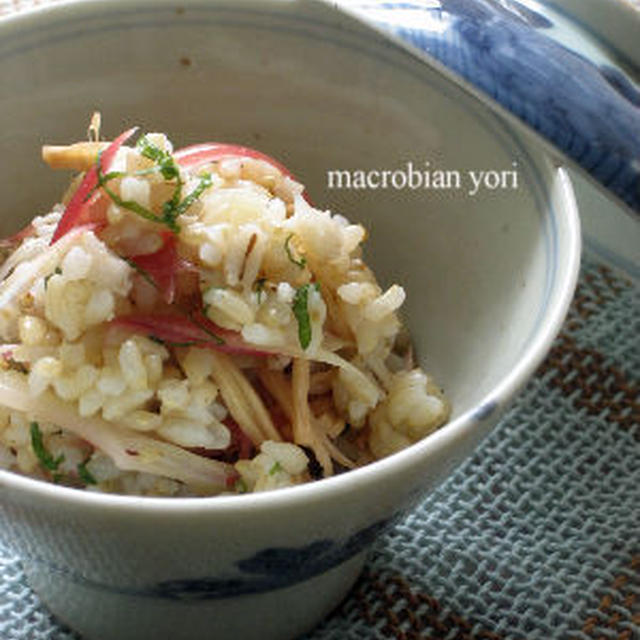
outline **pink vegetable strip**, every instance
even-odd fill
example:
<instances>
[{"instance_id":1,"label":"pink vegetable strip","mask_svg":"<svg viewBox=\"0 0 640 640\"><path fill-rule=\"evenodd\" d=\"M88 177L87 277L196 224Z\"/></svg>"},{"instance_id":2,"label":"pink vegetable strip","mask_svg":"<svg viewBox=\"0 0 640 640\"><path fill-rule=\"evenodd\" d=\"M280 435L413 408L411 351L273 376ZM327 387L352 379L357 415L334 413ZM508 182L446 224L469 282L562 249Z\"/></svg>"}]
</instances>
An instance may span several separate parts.
<instances>
[{"instance_id":1,"label":"pink vegetable strip","mask_svg":"<svg viewBox=\"0 0 640 640\"><path fill-rule=\"evenodd\" d=\"M288 168L272 157L252 148L238 145L223 143L202 143L182 148L174 153L175 160L181 167L191 170L208 163L233 158L249 158L263 161L275 168L284 176L298 181ZM303 194L308 203L312 204L305 190Z\"/></svg>"},{"instance_id":2,"label":"pink vegetable strip","mask_svg":"<svg viewBox=\"0 0 640 640\"><path fill-rule=\"evenodd\" d=\"M195 321L188 317L179 315L133 314L114 318L109 325L124 328L133 332L153 337L166 342L180 345L193 343L198 346L232 354L242 354L258 356L272 355L272 352L261 350L244 342L239 333L220 328L200 314ZM218 341L214 336L218 336L222 342Z\"/></svg>"},{"instance_id":3,"label":"pink vegetable strip","mask_svg":"<svg viewBox=\"0 0 640 640\"><path fill-rule=\"evenodd\" d=\"M177 163L182 167L191 169L204 164L228 158L238 158L245 157L264 161L277 169L285 176L293 178L292 173L283 165L273 158L257 150L251 148L238 145L222 143L203 143L183 148L174 153L174 157Z\"/></svg>"},{"instance_id":4,"label":"pink vegetable strip","mask_svg":"<svg viewBox=\"0 0 640 640\"><path fill-rule=\"evenodd\" d=\"M101 196L97 193L90 197L91 192L98 186L98 170L96 165L86 172L82 181L65 210L52 237L52 244L79 224L88 222L87 217L92 207ZM101 170L102 174L108 172L119 149L136 131L138 127L134 127L119 135L104 151L100 156Z\"/></svg>"},{"instance_id":5,"label":"pink vegetable strip","mask_svg":"<svg viewBox=\"0 0 640 640\"><path fill-rule=\"evenodd\" d=\"M176 238L173 233L168 232L163 234L163 246L153 254L134 255L127 258L150 277L165 301L169 304L173 303L176 295L177 279L181 264L177 251Z\"/></svg>"}]
</instances>

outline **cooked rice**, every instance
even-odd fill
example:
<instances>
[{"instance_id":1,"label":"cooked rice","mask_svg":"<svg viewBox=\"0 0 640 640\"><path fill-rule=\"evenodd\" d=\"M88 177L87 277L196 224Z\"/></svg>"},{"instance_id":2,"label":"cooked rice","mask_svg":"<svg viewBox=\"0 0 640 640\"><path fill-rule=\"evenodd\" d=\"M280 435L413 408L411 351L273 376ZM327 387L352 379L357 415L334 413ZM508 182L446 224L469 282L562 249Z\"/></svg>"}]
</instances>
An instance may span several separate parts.
<instances>
[{"instance_id":1,"label":"cooked rice","mask_svg":"<svg viewBox=\"0 0 640 640\"><path fill-rule=\"evenodd\" d=\"M440 390L424 372L396 354L401 326L397 313L406 295L397 283L383 291L362 260L360 246L366 235L363 227L309 205L303 187L262 157L227 157L179 172L183 196L199 189L205 168L210 184L175 219L180 231L143 218L130 207L131 202L160 216L175 190L176 178L166 177L140 147L121 146L109 171L123 172L107 181L111 194L100 188L88 208L103 221L97 225L78 225L51 243L66 209L59 204L46 216L36 218L27 233L15 240L0 270L0 330L3 370L0 375L0 468L95 491L170 496L259 491L292 485L354 467L395 452L425 437L448 418L448 405ZM171 274L144 269L175 246ZM164 134L148 134L145 139L159 151L173 151ZM65 166L87 151L75 145L69 158L57 147L55 160ZM155 317L179 318L167 328L155 327ZM199 333L198 339L172 339L182 331ZM76 180L65 200L69 202L80 183ZM203 326L217 335L202 339ZM205 318L196 322L193 315L201 309ZM143 317L142 326L126 319Z\"/></svg>"}]
</instances>

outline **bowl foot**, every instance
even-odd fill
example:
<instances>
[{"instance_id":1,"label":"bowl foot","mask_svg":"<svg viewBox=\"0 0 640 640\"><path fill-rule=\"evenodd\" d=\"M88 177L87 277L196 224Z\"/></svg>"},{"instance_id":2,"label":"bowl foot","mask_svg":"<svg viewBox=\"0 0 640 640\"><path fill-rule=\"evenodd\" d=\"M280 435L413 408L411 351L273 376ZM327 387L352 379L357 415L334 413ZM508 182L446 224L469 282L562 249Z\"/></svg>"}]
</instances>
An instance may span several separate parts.
<instances>
[{"instance_id":1,"label":"bowl foot","mask_svg":"<svg viewBox=\"0 0 640 640\"><path fill-rule=\"evenodd\" d=\"M48 569L39 564L25 563L25 572L29 583L52 613L63 622L81 634L84 640L156 640L161 637L176 640L192 640L196 638L215 638L221 640L291 640L311 629L343 600L364 566L364 552L322 574L291 586L259 593L228 597L201 597L195 600L136 595L104 585L99 587Z\"/></svg>"}]
</instances>

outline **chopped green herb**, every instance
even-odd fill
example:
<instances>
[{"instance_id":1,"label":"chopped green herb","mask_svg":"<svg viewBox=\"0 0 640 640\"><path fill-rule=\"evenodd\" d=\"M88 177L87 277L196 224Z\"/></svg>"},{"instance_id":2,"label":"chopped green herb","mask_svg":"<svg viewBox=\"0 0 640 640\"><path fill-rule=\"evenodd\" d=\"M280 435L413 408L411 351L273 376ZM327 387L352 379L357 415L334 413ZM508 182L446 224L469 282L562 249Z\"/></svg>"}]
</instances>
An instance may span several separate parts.
<instances>
[{"instance_id":1,"label":"chopped green herb","mask_svg":"<svg viewBox=\"0 0 640 640\"><path fill-rule=\"evenodd\" d=\"M293 312L298 324L298 335L300 344L303 349L307 348L311 342L312 332L311 323L308 308L308 299L309 289L314 284L305 284L297 289L295 295L292 306Z\"/></svg>"},{"instance_id":2,"label":"chopped green herb","mask_svg":"<svg viewBox=\"0 0 640 640\"><path fill-rule=\"evenodd\" d=\"M38 423L34 421L30 423L31 445L42 467L50 471L55 472L64 459L64 455L61 455L56 458L53 457L50 452L46 450L43 441L42 433Z\"/></svg>"},{"instance_id":3,"label":"chopped green herb","mask_svg":"<svg viewBox=\"0 0 640 640\"><path fill-rule=\"evenodd\" d=\"M193 313L189 313L188 316L189 318L194 324L208 335L214 339L217 343L221 345L225 344L225 340L219 336L201 322L200 322L194 317Z\"/></svg>"},{"instance_id":4,"label":"chopped green herb","mask_svg":"<svg viewBox=\"0 0 640 640\"><path fill-rule=\"evenodd\" d=\"M206 344L206 342L197 340L180 342L165 340L153 335L149 335L148 338L155 343L170 347L183 347L196 346Z\"/></svg>"},{"instance_id":5,"label":"chopped green herb","mask_svg":"<svg viewBox=\"0 0 640 640\"><path fill-rule=\"evenodd\" d=\"M101 157L99 153L97 167L98 186L104 190L114 203L122 208L129 210L143 218L158 223L167 225L173 232L179 232L179 227L174 219L169 219L164 216L158 216L150 210L144 207L135 201L129 200L124 200L114 192L111 188L107 186L107 176L101 172Z\"/></svg>"},{"instance_id":6,"label":"chopped green herb","mask_svg":"<svg viewBox=\"0 0 640 640\"><path fill-rule=\"evenodd\" d=\"M116 171L105 174L101 174L101 163L100 165L101 152L99 152L98 157L97 169L98 175L98 180L96 184L87 194L84 199L85 204L100 187L114 179L124 177L128 175L126 172Z\"/></svg>"},{"instance_id":7,"label":"chopped green herb","mask_svg":"<svg viewBox=\"0 0 640 640\"><path fill-rule=\"evenodd\" d=\"M165 180L169 181L176 180L175 188L171 198L162 205L162 216L159 216L161 222L165 224L175 232L180 231L176 223L176 219L189 205L180 210L180 205L183 183L180 174L179 168L172 155L168 152L161 149L150 142L146 136L142 136L138 142L138 147L142 155L156 163L156 168L161 174Z\"/></svg>"},{"instance_id":8,"label":"chopped green herb","mask_svg":"<svg viewBox=\"0 0 640 640\"><path fill-rule=\"evenodd\" d=\"M197 201L205 190L212 186L211 174L204 174L200 176L200 181L199 183L190 194L185 197L180 204L176 206L172 214L176 216L183 214L193 203Z\"/></svg>"},{"instance_id":9,"label":"chopped green herb","mask_svg":"<svg viewBox=\"0 0 640 640\"><path fill-rule=\"evenodd\" d=\"M242 478L238 478L235 483L234 486L235 491L239 493L246 493L248 492L248 488L245 482Z\"/></svg>"},{"instance_id":10,"label":"chopped green herb","mask_svg":"<svg viewBox=\"0 0 640 640\"><path fill-rule=\"evenodd\" d=\"M52 273L48 275L44 278L44 288L46 291L50 278L54 275L58 275L62 274L62 271L60 267L56 267L56 268L53 273Z\"/></svg>"},{"instance_id":11,"label":"chopped green herb","mask_svg":"<svg viewBox=\"0 0 640 640\"><path fill-rule=\"evenodd\" d=\"M296 259L293 255L290 246L290 242L294 235L295 234L290 234L285 241L284 246L285 251L289 260L298 267L302 269L306 266L306 257L301 257L300 259Z\"/></svg>"},{"instance_id":12,"label":"chopped green herb","mask_svg":"<svg viewBox=\"0 0 640 640\"><path fill-rule=\"evenodd\" d=\"M101 154L98 154L97 169L98 179L96 189L102 188L115 204L136 214L143 218L166 226L175 233L181 231L176 219L199 199L203 192L212 185L211 174L200 175L200 182L191 193L182 200L182 190L184 185L180 175L180 170L171 153L163 150L151 143L145 135L137 143L140 154L157 164L153 168L136 172L134 175L146 175L150 173L159 172L166 181L175 181L175 187L171 198L163 203L161 216L134 201L121 199L107 184L115 178L123 177L128 174L121 172L111 172L104 175L101 171ZM92 195L92 191L88 196Z\"/></svg>"},{"instance_id":13,"label":"chopped green herb","mask_svg":"<svg viewBox=\"0 0 640 640\"><path fill-rule=\"evenodd\" d=\"M277 460L272 466L268 472L270 476L272 476L279 472L283 470L281 465Z\"/></svg>"},{"instance_id":14,"label":"chopped green herb","mask_svg":"<svg viewBox=\"0 0 640 640\"><path fill-rule=\"evenodd\" d=\"M168 152L161 149L149 141L147 136L143 136L138 140L137 147L142 155L156 163L157 168L166 181L177 180L180 184L180 176L179 169L172 155Z\"/></svg>"},{"instance_id":15,"label":"chopped green herb","mask_svg":"<svg viewBox=\"0 0 640 640\"><path fill-rule=\"evenodd\" d=\"M141 267L130 258L125 256L119 256L127 263L137 272L152 286L156 289L158 288L156 283L151 276L146 270Z\"/></svg>"},{"instance_id":16,"label":"chopped green herb","mask_svg":"<svg viewBox=\"0 0 640 640\"><path fill-rule=\"evenodd\" d=\"M90 473L86 466L90 458L87 459L77 465L77 472L79 477L86 485L97 484L97 482L93 475Z\"/></svg>"},{"instance_id":17,"label":"chopped green herb","mask_svg":"<svg viewBox=\"0 0 640 640\"><path fill-rule=\"evenodd\" d=\"M264 290L266 282L266 278L259 278L254 284L254 288L257 294L257 301L260 305L262 294L266 295Z\"/></svg>"}]
</instances>

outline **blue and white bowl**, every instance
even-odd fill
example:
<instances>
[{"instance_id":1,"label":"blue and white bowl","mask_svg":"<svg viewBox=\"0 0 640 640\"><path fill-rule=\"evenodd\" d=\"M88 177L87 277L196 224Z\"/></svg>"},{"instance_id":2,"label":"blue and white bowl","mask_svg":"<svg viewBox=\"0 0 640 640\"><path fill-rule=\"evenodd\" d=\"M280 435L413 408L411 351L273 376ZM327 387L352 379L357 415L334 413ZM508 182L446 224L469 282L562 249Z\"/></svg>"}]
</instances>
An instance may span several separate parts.
<instances>
[{"instance_id":1,"label":"blue and white bowl","mask_svg":"<svg viewBox=\"0 0 640 640\"><path fill-rule=\"evenodd\" d=\"M370 231L369 259L384 282L401 281L408 291L406 315L421 362L443 386L454 410L450 423L413 447L356 471L311 484L262 494L201 499L140 498L86 493L0 471L2 532L22 557L31 584L54 613L86 637L102 640L187 639L206 637L262 640L292 638L314 626L347 592L363 565L367 548L378 533L439 482L474 449L544 357L565 316L575 286L581 249L578 216L565 170L513 118L496 113L450 77L327 4L305 0L184 1L178 10L174 1L69 2L0 22L0 81L5 93L0 105L0 158L5 212L1 232L13 231L59 198L63 177L49 174L38 162L39 144L76 139L92 110L100 108L108 135L133 124L169 133L178 145L216 139L253 145L281 159L306 183L315 202L363 222ZM431 188L375 184L384 171L410 174L409 163L432 176ZM328 186L329 171L347 170L354 179L351 189ZM363 189L355 187L357 172L373 177Z\"/></svg>"}]
</instances>

